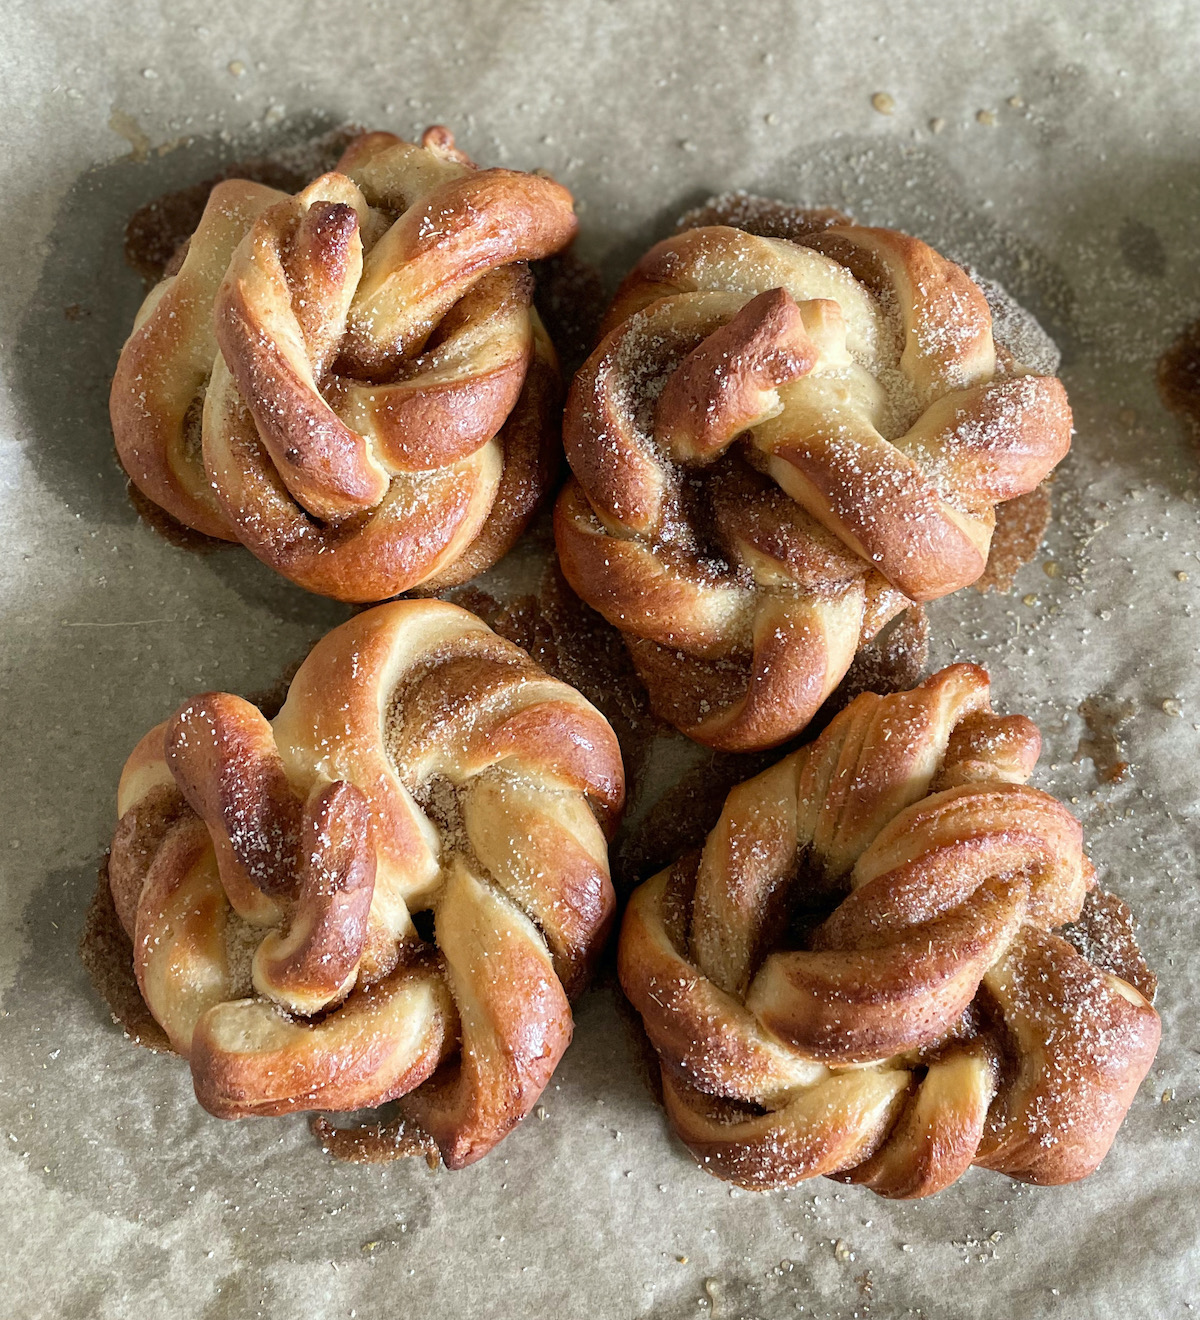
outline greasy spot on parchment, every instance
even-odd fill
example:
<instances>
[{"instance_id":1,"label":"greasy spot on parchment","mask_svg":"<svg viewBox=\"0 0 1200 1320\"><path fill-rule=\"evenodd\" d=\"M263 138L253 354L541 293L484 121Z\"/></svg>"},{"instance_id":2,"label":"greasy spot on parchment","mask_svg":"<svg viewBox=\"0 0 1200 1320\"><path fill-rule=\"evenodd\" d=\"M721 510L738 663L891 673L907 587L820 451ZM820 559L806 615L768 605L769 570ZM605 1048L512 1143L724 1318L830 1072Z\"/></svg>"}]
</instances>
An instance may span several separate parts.
<instances>
[{"instance_id":1,"label":"greasy spot on parchment","mask_svg":"<svg viewBox=\"0 0 1200 1320\"><path fill-rule=\"evenodd\" d=\"M106 852L98 870L97 886L87 913L79 947L80 958L98 994L108 1007L114 1020L132 1041L153 1050L171 1052L166 1034L151 1014L142 997L134 975L132 944L117 915L110 891L108 875L108 856Z\"/></svg>"},{"instance_id":2,"label":"greasy spot on parchment","mask_svg":"<svg viewBox=\"0 0 1200 1320\"><path fill-rule=\"evenodd\" d=\"M1135 987L1143 996L1153 1002L1157 988L1157 977L1148 966L1136 938L1137 922L1130 907L1115 894L1096 888L1089 892L1077 921L1061 928L1060 933L1094 966L1119 977Z\"/></svg>"},{"instance_id":3,"label":"greasy spot on parchment","mask_svg":"<svg viewBox=\"0 0 1200 1320\"><path fill-rule=\"evenodd\" d=\"M309 1121L310 1130L328 1154L340 1161L363 1164L380 1164L415 1156L422 1156L431 1169L437 1169L441 1163L439 1151L432 1138L413 1122L400 1117L390 1121L337 1126L323 1115L314 1115Z\"/></svg>"},{"instance_id":4,"label":"greasy spot on parchment","mask_svg":"<svg viewBox=\"0 0 1200 1320\"><path fill-rule=\"evenodd\" d=\"M1130 768L1124 741L1124 731L1136 711L1134 704L1129 698L1116 698L1106 694L1094 694L1082 699L1077 708L1087 727L1087 734L1079 740L1073 760L1076 764L1085 759L1092 760L1098 780L1109 783L1118 782L1126 777Z\"/></svg>"},{"instance_id":5,"label":"greasy spot on parchment","mask_svg":"<svg viewBox=\"0 0 1200 1320\"><path fill-rule=\"evenodd\" d=\"M982 593L993 591L1005 593L1010 590L1019 570L1034 558L1043 539L1051 517L1051 497L1048 479L1029 493L996 506L996 524L985 571L973 586Z\"/></svg>"},{"instance_id":6,"label":"greasy spot on parchment","mask_svg":"<svg viewBox=\"0 0 1200 1320\"><path fill-rule=\"evenodd\" d=\"M1195 441L1200 445L1200 319L1188 325L1161 358L1158 365L1157 380L1160 395L1166 407L1180 416L1186 423Z\"/></svg>"}]
</instances>

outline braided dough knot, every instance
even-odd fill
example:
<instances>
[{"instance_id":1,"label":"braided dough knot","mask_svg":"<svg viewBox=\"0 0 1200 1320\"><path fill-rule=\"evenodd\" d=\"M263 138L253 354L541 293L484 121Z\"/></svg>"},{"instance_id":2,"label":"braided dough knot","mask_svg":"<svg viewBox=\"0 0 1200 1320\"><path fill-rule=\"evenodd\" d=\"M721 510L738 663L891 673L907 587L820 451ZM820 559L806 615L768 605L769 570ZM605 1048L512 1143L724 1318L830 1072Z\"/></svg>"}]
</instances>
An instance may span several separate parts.
<instances>
[{"instance_id":1,"label":"braided dough knot","mask_svg":"<svg viewBox=\"0 0 1200 1320\"><path fill-rule=\"evenodd\" d=\"M149 296L113 379L112 412L119 453L138 485L173 515L207 533L241 541L260 558L312 591L369 602L420 585L443 587L465 580L500 557L523 529L549 479L552 416L558 395L557 362L532 305L532 278L525 263L557 252L575 235L570 193L546 177L502 169L479 170L441 128L428 130L419 147L382 132L352 142L337 167L291 198L238 180L216 187L179 271Z\"/></svg>"},{"instance_id":2,"label":"braided dough knot","mask_svg":"<svg viewBox=\"0 0 1200 1320\"><path fill-rule=\"evenodd\" d=\"M1080 825L1058 801L1026 785L1041 743L1030 720L992 714L985 671L955 664L907 694L860 696L811 744L733 790L704 848L641 886L630 901L618 954L621 980L662 1060L666 1109L681 1137L714 1173L749 1187L783 1186L817 1174L837 1175L891 1197L922 1197L950 1185L973 1162L1034 1183L1058 1183L1085 1176L1103 1159L1158 1046L1160 1020L1147 1000L1127 981L1093 966L1053 929L1076 918L1095 875L1083 852Z\"/></svg>"},{"instance_id":3,"label":"braided dough knot","mask_svg":"<svg viewBox=\"0 0 1200 1320\"><path fill-rule=\"evenodd\" d=\"M176 1050L189 1059L199 1100L220 1117L373 1106L409 1093L406 1108L436 1140L448 1165L458 1167L486 1153L534 1104L571 1038L570 996L583 987L613 914L606 839L623 802L623 775L615 737L595 708L459 607L433 601L396 603L363 613L319 642L293 680L286 704L272 723L239 697L217 693L196 698L141 740L122 776L110 874L116 910L134 942L135 971L143 996Z\"/></svg>"},{"instance_id":4,"label":"braided dough knot","mask_svg":"<svg viewBox=\"0 0 1200 1320\"><path fill-rule=\"evenodd\" d=\"M622 285L607 318L607 333L571 387L563 434L574 477L558 502L556 533L564 569L575 590L622 631L658 708L694 739L733 750L773 745L802 728L847 670L858 646L907 605L940 597L979 578L986 564L997 504L1033 489L1068 451L1071 417L1059 380L1030 375L995 350L985 296L962 270L916 239L888 230L843 225L792 243L714 225L686 232L653 247Z\"/></svg>"}]
</instances>

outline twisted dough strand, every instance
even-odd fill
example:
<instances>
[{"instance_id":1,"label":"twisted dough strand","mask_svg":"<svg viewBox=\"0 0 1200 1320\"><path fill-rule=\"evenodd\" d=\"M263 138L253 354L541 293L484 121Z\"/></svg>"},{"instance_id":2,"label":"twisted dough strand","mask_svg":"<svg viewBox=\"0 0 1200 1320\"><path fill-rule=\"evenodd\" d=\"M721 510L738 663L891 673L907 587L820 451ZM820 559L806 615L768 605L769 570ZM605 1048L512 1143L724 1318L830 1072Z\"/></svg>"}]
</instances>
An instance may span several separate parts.
<instances>
[{"instance_id":1,"label":"twisted dough strand","mask_svg":"<svg viewBox=\"0 0 1200 1320\"><path fill-rule=\"evenodd\" d=\"M201 418L204 396L218 350L212 323L212 305L233 253L260 214L287 194L249 181L227 180L214 187L178 271L154 288L140 307L130 337L120 355L110 393L110 412L118 456L126 472L144 494L180 522L216 539L236 540L235 531L221 509L206 475L202 455Z\"/></svg>"},{"instance_id":2,"label":"twisted dough strand","mask_svg":"<svg viewBox=\"0 0 1200 1320\"><path fill-rule=\"evenodd\" d=\"M1065 1182L1084 1176L1102 1160L1157 1050L1158 1016L1134 986L1091 965L1053 929L1076 918L1093 878L1076 820L1054 799L1026 785L1041 739L1028 719L993 715L984 670L955 664L908 694L859 696L815 741L734 790L703 849L642 885L630 900L618 949L620 978L661 1058L666 1109L680 1136L712 1172L751 1188L785 1185L822 1173L866 1183L883 1196L925 1196L950 1184L973 1162L1034 1182ZM841 896L828 916L789 938L789 923Z\"/></svg>"}]
</instances>

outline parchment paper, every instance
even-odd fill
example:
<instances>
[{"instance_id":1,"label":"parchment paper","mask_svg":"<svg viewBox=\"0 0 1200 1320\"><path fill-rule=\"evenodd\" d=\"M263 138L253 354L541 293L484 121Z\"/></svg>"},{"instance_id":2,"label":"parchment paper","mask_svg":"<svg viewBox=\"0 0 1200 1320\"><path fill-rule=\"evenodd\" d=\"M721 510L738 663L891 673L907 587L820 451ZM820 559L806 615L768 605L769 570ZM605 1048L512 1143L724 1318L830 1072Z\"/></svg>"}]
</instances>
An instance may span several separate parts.
<instances>
[{"instance_id":1,"label":"parchment paper","mask_svg":"<svg viewBox=\"0 0 1200 1320\"><path fill-rule=\"evenodd\" d=\"M4 687L0 1063L1 1312L27 1317L606 1317L1177 1316L1192 1310L1197 1272L1198 830L1200 687L1196 669L1200 452L1155 393L1155 362L1200 307L1197 238L1200 23L1189 3L943 6L755 0L742 4L422 0L409 4L7 0L0 44L0 374ZM112 830L117 773L136 737L193 691L265 689L348 611L287 584L237 548L201 557L170 546L135 516L111 449L107 381L142 292L121 258L122 225L135 207L226 162L348 120L409 134L442 121L480 162L546 167L575 191L584 227L581 248L612 280L689 205L728 187L845 207L862 220L911 230L1006 284L1058 339L1079 433L1058 481L1049 541L1007 596L963 592L932 607L935 664L966 657L991 666L998 708L1031 714L1046 739L1037 783L1074 804L1104 883L1135 906L1147 957L1160 976L1164 1047L1108 1159L1088 1183L1034 1190L977 1169L933 1201L898 1205L822 1180L768 1196L733 1191L695 1168L652 1099L610 983L579 1002L575 1040L535 1117L469 1171L432 1173L418 1160L364 1168L331 1161L298 1118L221 1123L198 1108L183 1064L130 1045L93 992L75 952L99 857ZM1088 757L1082 705L1119 714L1124 780L1105 783Z\"/></svg>"}]
</instances>

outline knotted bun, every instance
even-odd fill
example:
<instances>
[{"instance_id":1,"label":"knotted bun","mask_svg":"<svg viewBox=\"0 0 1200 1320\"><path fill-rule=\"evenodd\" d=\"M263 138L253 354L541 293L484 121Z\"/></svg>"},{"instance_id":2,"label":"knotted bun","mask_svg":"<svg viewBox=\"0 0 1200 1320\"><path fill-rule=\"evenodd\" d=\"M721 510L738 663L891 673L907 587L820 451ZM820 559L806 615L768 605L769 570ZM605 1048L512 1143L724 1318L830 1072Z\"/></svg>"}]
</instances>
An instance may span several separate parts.
<instances>
[{"instance_id":1,"label":"knotted bun","mask_svg":"<svg viewBox=\"0 0 1200 1320\"><path fill-rule=\"evenodd\" d=\"M240 180L216 186L180 267L148 295L119 361L109 400L118 454L139 489L180 521L210 535L240 541L265 562L309 590L351 601L372 602L419 586L432 590L463 582L500 558L524 529L553 477L559 390L556 356L532 305L532 278L525 264L566 247L577 229L570 193L547 177L502 169L479 169L436 127L417 146L385 133L369 133L351 143L335 169L292 197Z\"/></svg>"},{"instance_id":2,"label":"knotted bun","mask_svg":"<svg viewBox=\"0 0 1200 1320\"><path fill-rule=\"evenodd\" d=\"M303 663L274 722L230 693L198 696L142 739L123 770L109 875L116 911L133 941L136 978L147 1005L191 1068L200 1103L221 1117L376 1106L399 1096L455 1168L484 1155L536 1102L571 1037L569 998L584 986L613 914L606 841L623 804L623 774L617 742L604 718L572 688L554 679L464 609L434 600L397 602L362 613L324 638ZM427 910L434 918L423 939L412 917Z\"/></svg>"},{"instance_id":3,"label":"knotted bun","mask_svg":"<svg viewBox=\"0 0 1200 1320\"><path fill-rule=\"evenodd\" d=\"M945 1188L974 1163L1035 1183L1062 1183L1090 1174L1106 1153L1158 1046L1161 1024L1149 1001L1127 981L1088 962L1056 929L1076 918L1094 878L1077 822L1059 802L1026 784L1041 742L1030 720L991 712L986 671L962 663L945 669L909 693L860 696L813 742L733 790L703 849L645 883L630 900L619 943L619 975L660 1057L666 1110L678 1134L711 1172L752 1189L788 1185L820 1173L867 1185L885 1197L920 1197Z\"/></svg>"},{"instance_id":4,"label":"knotted bun","mask_svg":"<svg viewBox=\"0 0 1200 1320\"><path fill-rule=\"evenodd\" d=\"M997 503L1034 489L1069 449L1071 415L1059 380L1027 373L994 346L987 300L965 272L916 239L890 230L838 225L790 242L719 225L689 230L653 247L621 286L606 321L606 333L570 388L563 435L573 475L556 509L556 537L564 571L573 588L622 632L658 711L696 740L731 751L773 746L799 732L844 675L858 648L911 602L932 600L976 580L985 568Z\"/></svg>"}]
</instances>

